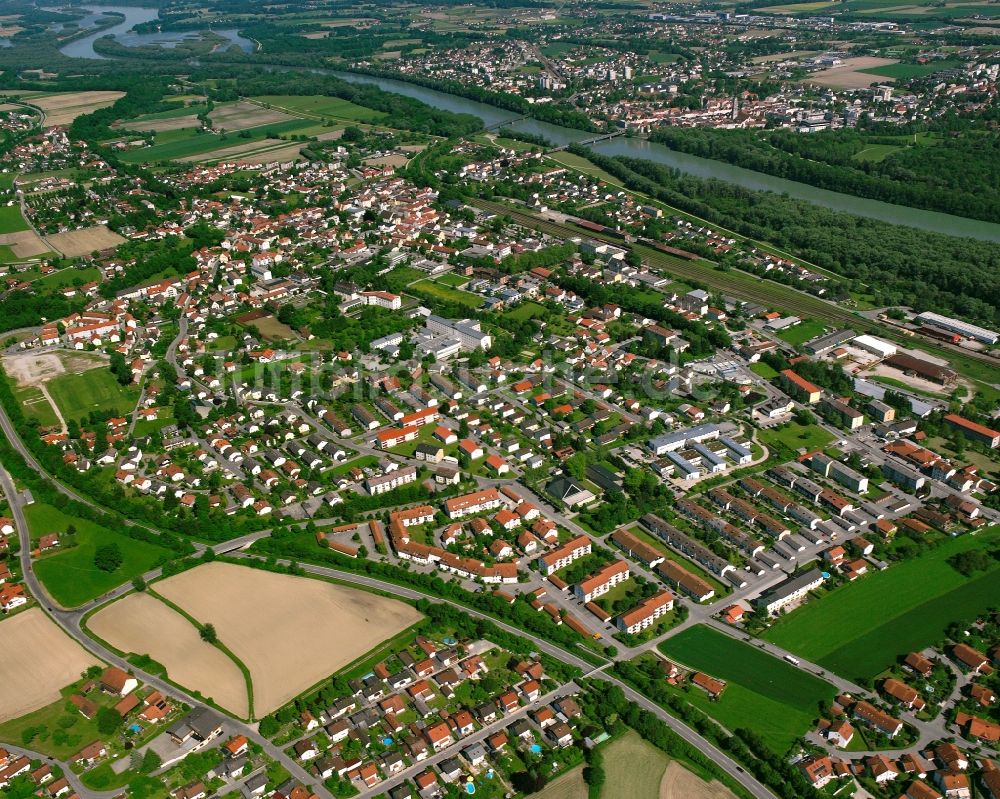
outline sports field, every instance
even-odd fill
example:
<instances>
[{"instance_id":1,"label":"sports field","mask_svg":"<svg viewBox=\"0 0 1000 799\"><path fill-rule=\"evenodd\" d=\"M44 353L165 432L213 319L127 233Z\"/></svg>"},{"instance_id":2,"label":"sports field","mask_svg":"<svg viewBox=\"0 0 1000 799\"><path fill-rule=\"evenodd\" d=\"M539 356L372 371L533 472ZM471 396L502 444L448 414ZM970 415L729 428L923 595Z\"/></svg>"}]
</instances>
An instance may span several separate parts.
<instances>
[{"instance_id":1,"label":"sports field","mask_svg":"<svg viewBox=\"0 0 1000 799\"><path fill-rule=\"evenodd\" d=\"M57 531L63 539L68 526L72 524L76 528L75 539L76 545L38 559L34 567L35 573L56 602L67 608L83 604L151 569L166 555L170 554L169 550L119 534L88 520L69 516L51 505L38 502L24 508L32 538ZM95 568L94 559L97 548L108 543L117 543L123 556L122 565L112 573Z\"/></svg>"},{"instance_id":2,"label":"sports field","mask_svg":"<svg viewBox=\"0 0 1000 799\"><path fill-rule=\"evenodd\" d=\"M718 701L710 701L702 690L692 686L686 696L697 706L731 730L749 725L760 734L779 752L784 752L807 730L818 714L819 703L831 700L835 694L834 687L825 682L755 648L705 626L698 625L687 629L662 643L659 648L664 655L684 666L701 671L727 682L727 688Z\"/></svg>"},{"instance_id":3,"label":"sports field","mask_svg":"<svg viewBox=\"0 0 1000 799\"><path fill-rule=\"evenodd\" d=\"M80 419L87 416L93 411L106 411L118 414L125 414L132 411L138 398L138 390L134 387L122 387L107 368L98 367L78 374L63 374L53 378L47 384L48 391L66 419Z\"/></svg>"},{"instance_id":4,"label":"sports field","mask_svg":"<svg viewBox=\"0 0 1000 799\"><path fill-rule=\"evenodd\" d=\"M156 583L157 592L203 624L214 624L220 641L248 668L253 686L255 715L267 714L393 636L422 619L421 615L407 604L361 591L307 578L284 575L221 562L202 565Z\"/></svg>"},{"instance_id":5,"label":"sports field","mask_svg":"<svg viewBox=\"0 0 1000 799\"><path fill-rule=\"evenodd\" d=\"M899 656L925 647L940 639L950 622L972 617L997 603L1000 566L987 573L968 579L948 565L947 559L956 553L980 547L995 547L1000 541L1000 528L995 526L976 535L947 540L937 548L917 557L838 588L819 600L811 602L776 622L764 638L848 678L872 677L882 672Z\"/></svg>"},{"instance_id":6,"label":"sports field","mask_svg":"<svg viewBox=\"0 0 1000 799\"><path fill-rule=\"evenodd\" d=\"M38 608L32 608L0 622L0 652L4 653L0 661L0 722L16 718L36 710L59 699L61 689L78 679L81 673L99 662L67 635Z\"/></svg>"}]
</instances>

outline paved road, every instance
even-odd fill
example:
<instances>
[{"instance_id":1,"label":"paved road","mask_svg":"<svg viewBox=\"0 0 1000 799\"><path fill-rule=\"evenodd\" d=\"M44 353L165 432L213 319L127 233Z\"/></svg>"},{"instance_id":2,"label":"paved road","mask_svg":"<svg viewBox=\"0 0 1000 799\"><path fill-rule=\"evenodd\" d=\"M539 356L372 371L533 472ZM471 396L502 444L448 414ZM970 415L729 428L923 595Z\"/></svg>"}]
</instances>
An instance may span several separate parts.
<instances>
[{"instance_id":1,"label":"paved road","mask_svg":"<svg viewBox=\"0 0 1000 799\"><path fill-rule=\"evenodd\" d=\"M601 669L595 670L591 664L579 657L523 630L462 605L412 589L366 576L340 570L308 564L298 564L307 572L372 589L388 592L404 598L414 600L425 599L450 605L473 617L488 620L507 632L528 640L541 652L561 661L577 667L585 674L591 674L622 689L630 701L655 714L683 739L718 764L726 773L739 782L757 799L775 799L773 794L725 753L700 735L669 714L661 707L629 687L626 683L604 673ZM254 556L238 553L237 557L249 558ZM278 562L287 565L290 561L280 560Z\"/></svg>"}]
</instances>

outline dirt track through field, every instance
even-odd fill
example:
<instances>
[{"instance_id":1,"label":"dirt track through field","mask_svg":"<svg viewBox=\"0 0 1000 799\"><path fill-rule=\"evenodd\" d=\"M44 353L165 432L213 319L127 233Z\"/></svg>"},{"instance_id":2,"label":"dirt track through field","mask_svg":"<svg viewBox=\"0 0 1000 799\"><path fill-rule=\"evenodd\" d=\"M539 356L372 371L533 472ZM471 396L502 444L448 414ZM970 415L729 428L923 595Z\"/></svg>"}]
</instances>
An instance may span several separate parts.
<instances>
[{"instance_id":1,"label":"dirt track through field","mask_svg":"<svg viewBox=\"0 0 1000 799\"><path fill-rule=\"evenodd\" d=\"M255 716L271 712L316 683L365 654L380 643L420 620L421 615L409 605L370 593L307 578L284 575L216 561L157 582L155 590L204 624L214 624L219 638L249 669L254 687Z\"/></svg>"},{"instance_id":2,"label":"dirt track through field","mask_svg":"<svg viewBox=\"0 0 1000 799\"><path fill-rule=\"evenodd\" d=\"M57 701L61 690L78 679L85 670L99 662L78 644L64 633L38 608L32 608L0 622L0 722L21 716Z\"/></svg>"},{"instance_id":3,"label":"dirt track through field","mask_svg":"<svg viewBox=\"0 0 1000 799\"><path fill-rule=\"evenodd\" d=\"M87 626L98 636L123 652L147 655L163 665L173 682L197 691L243 719L249 711L245 680L238 666L220 649L202 640L196 628L183 616L154 597L142 592L127 596L101 610L88 620Z\"/></svg>"}]
</instances>

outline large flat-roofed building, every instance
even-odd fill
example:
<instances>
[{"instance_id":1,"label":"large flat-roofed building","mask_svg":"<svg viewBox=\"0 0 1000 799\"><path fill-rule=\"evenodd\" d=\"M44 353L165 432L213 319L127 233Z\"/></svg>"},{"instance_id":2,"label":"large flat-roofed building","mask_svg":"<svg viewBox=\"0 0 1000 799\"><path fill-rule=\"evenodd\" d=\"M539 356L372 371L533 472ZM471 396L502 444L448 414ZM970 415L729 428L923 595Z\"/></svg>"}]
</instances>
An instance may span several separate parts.
<instances>
[{"instance_id":1,"label":"large flat-roofed building","mask_svg":"<svg viewBox=\"0 0 1000 799\"><path fill-rule=\"evenodd\" d=\"M931 312L922 312L916 317L918 321L946 330L957 333L968 338L991 345L996 344L1000 338L1000 333L965 322Z\"/></svg>"},{"instance_id":2,"label":"large flat-roofed building","mask_svg":"<svg viewBox=\"0 0 1000 799\"><path fill-rule=\"evenodd\" d=\"M464 351L479 348L485 350L490 349L492 342L491 335L483 332L479 322L467 319L459 320L451 320L431 314L425 319L425 326L428 332L453 338L457 340Z\"/></svg>"},{"instance_id":3,"label":"large flat-roofed building","mask_svg":"<svg viewBox=\"0 0 1000 799\"><path fill-rule=\"evenodd\" d=\"M713 424L706 424L675 431L647 440L647 447L658 457L682 448L689 442L698 443L720 437L720 426Z\"/></svg>"},{"instance_id":4,"label":"large flat-roofed building","mask_svg":"<svg viewBox=\"0 0 1000 799\"><path fill-rule=\"evenodd\" d=\"M804 349L811 354L818 355L833 349L838 346L854 338L855 332L849 329L845 329L836 331L820 336L809 341L804 345Z\"/></svg>"}]
</instances>

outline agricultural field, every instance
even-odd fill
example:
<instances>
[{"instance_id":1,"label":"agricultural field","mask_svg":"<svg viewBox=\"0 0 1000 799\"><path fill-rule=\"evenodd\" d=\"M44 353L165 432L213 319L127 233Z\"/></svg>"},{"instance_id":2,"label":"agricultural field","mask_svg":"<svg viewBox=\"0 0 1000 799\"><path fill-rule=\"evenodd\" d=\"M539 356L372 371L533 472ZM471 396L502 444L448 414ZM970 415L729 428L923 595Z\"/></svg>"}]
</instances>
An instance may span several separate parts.
<instances>
[{"instance_id":1,"label":"agricultural field","mask_svg":"<svg viewBox=\"0 0 1000 799\"><path fill-rule=\"evenodd\" d=\"M81 605L155 567L170 551L164 548L128 537L88 520L69 516L53 506L37 502L25 508L25 512L32 537L36 538L47 533L58 532L66 547L39 558L34 567L36 574L52 597L60 605L67 608ZM112 572L106 572L94 567L94 557L98 547L110 543L117 544L123 556L122 566ZM74 546L69 546L65 533L69 524L75 527Z\"/></svg>"},{"instance_id":2,"label":"agricultural field","mask_svg":"<svg viewBox=\"0 0 1000 799\"><path fill-rule=\"evenodd\" d=\"M948 625L955 620L973 617L997 602L996 588L1000 567L969 579L952 568L946 560L954 554L976 548L995 547L1000 541L1000 527L995 526L974 536L967 535L949 540L917 557L838 588L778 620L762 637L850 679L875 676L885 670L897 657L940 641Z\"/></svg>"},{"instance_id":3,"label":"agricultural field","mask_svg":"<svg viewBox=\"0 0 1000 799\"><path fill-rule=\"evenodd\" d=\"M165 132L157 135L152 146L128 150L121 155L122 160L132 163L143 162L153 162L188 159L198 155L197 160L212 160L214 152L248 144L255 142L257 148L263 147L262 140L273 139L283 134L298 132L314 124L308 120L289 118L285 121L254 127L241 128L238 134L231 131L221 133L205 132L192 128Z\"/></svg>"},{"instance_id":4,"label":"agricultural field","mask_svg":"<svg viewBox=\"0 0 1000 799\"><path fill-rule=\"evenodd\" d=\"M473 309L479 308L482 304L482 298L476 295L456 289L432 280L421 280L410 287L415 291L419 291L441 300L458 303Z\"/></svg>"},{"instance_id":5,"label":"agricultural field","mask_svg":"<svg viewBox=\"0 0 1000 799\"><path fill-rule=\"evenodd\" d=\"M27 102L42 109L45 113L45 127L67 126L73 122L77 117L111 105L125 93L117 91L83 91L32 96Z\"/></svg>"},{"instance_id":6,"label":"agricultural field","mask_svg":"<svg viewBox=\"0 0 1000 799\"><path fill-rule=\"evenodd\" d=\"M4 657L0 659L0 723L32 712L59 700L61 689L78 679L83 671L99 662L68 636L38 608L32 608L0 622L0 651L4 652Z\"/></svg>"},{"instance_id":7,"label":"agricultural field","mask_svg":"<svg viewBox=\"0 0 1000 799\"><path fill-rule=\"evenodd\" d=\"M276 709L311 686L360 657L383 641L418 622L422 616L408 604L313 579L273 573L221 562L208 563L156 583L156 591L202 624L214 624L220 641L248 668L253 686L255 714L261 716ZM289 657L288 653L308 652L308 657Z\"/></svg>"},{"instance_id":8,"label":"agricultural field","mask_svg":"<svg viewBox=\"0 0 1000 799\"><path fill-rule=\"evenodd\" d=\"M51 246L66 256L73 257L88 255L93 252L116 247L125 242L125 238L110 230L104 224L91 227L67 232L48 235L47 238Z\"/></svg>"},{"instance_id":9,"label":"agricultural field","mask_svg":"<svg viewBox=\"0 0 1000 799\"><path fill-rule=\"evenodd\" d=\"M831 685L780 660L705 626L694 626L663 642L659 647L662 653L682 666L702 671L727 682L727 689L717 701L710 701L704 692L693 686L685 690L687 698L726 727L733 729L746 725L748 719L752 719L754 728L779 752L784 752L807 730L817 715L819 702L832 700L836 691Z\"/></svg>"},{"instance_id":10,"label":"agricultural field","mask_svg":"<svg viewBox=\"0 0 1000 799\"><path fill-rule=\"evenodd\" d=\"M156 598L146 593L133 593L104 608L88 619L87 626L94 634L122 652L148 656L165 667L170 680L195 691L241 718L248 717L249 704L244 677L237 664L218 648L202 640L198 631L189 620Z\"/></svg>"},{"instance_id":11,"label":"agricultural field","mask_svg":"<svg viewBox=\"0 0 1000 799\"><path fill-rule=\"evenodd\" d=\"M606 773L606 782L601 794L601 799L612 799L619 796L627 796L636 799L657 799L660 795L660 788L663 777L670 760L667 755L643 739L632 730L604 747L603 760Z\"/></svg>"},{"instance_id":12,"label":"agricultural field","mask_svg":"<svg viewBox=\"0 0 1000 799\"><path fill-rule=\"evenodd\" d=\"M0 234L0 246L3 250L3 262L10 262L34 259L51 252L51 247L33 231L29 229L25 229L15 232Z\"/></svg>"},{"instance_id":13,"label":"agricultural field","mask_svg":"<svg viewBox=\"0 0 1000 799\"><path fill-rule=\"evenodd\" d=\"M293 121L293 117L277 109L268 109L250 101L241 101L233 103L218 104L209 115L213 128L218 131L230 132Z\"/></svg>"},{"instance_id":14,"label":"agricultural field","mask_svg":"<svg viewBox=\"0 0 1000 799\"><path fill-rule=\"evenodd\" d=\"M310 115L357 122L375 123L385 119L387 114L339 98L320 95L270 95L253 98L258 102L295 114Z\"/></svg>"},{"instance_id":15,"label":"agricultural field","mask_svg":"<svg viewBox=\"0 0 1000 799\"><path fill-rule=\"evenodd\" d=\"M806 82L834 88L847 89L865 88L879 81L878 77L870 71L876 68L884 68L898 62L894 59L890 59L868 56L861 56L844 59L841 65L821 70L812 74L805 79ZM892 79L882 77L882 83Z\"/></svg>"},{"instance_id":16,"label":"agricultural field","mask_svg":"<svg viewBox=\"0 0 1000 799\"><path fill-rule=\"evenodd\" d=\"M588 799L588 787L583 778L583 766L578 766L549 783L542 791L536 794L537 799Z\"/></svg>"}]
</instances>

